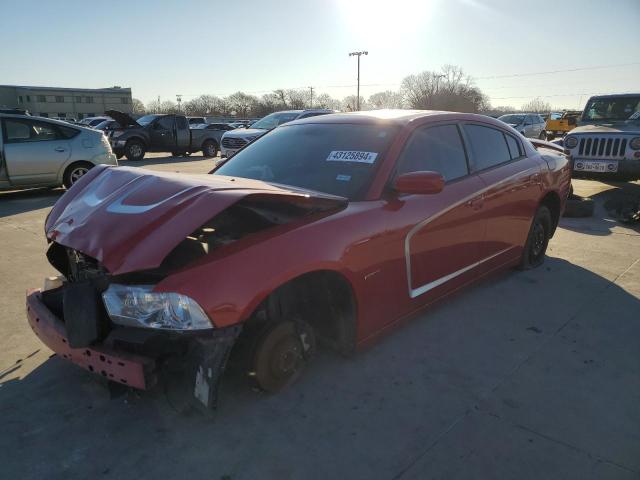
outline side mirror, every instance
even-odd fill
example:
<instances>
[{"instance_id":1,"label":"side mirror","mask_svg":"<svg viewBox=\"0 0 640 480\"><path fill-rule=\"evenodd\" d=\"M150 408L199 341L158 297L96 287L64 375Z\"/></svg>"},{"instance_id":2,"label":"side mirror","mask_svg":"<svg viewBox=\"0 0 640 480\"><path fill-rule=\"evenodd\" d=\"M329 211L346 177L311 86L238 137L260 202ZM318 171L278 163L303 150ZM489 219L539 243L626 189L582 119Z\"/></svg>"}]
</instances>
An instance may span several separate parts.
<instances>
[{"instance_id":1,"label":"side mirror","mask_svg":"<svg viewBox=\"0 0 640 480\"><path fill-rule=\"evenodd\" d=\"M400 175L393 181L393 189L399 193L410 194L436 194L442 191L444 187L444 178L440 173L431 171L418 171Z\"/></svg>"},{"instance_id":2,"label":"side mirror","mask_svg":"<svg viewBox=\"0 0 640 480\"><path fill-rule=\"evenodd\" d=\"M568 125L576 125L577 123L576 118L574 117L568 117L567 121Z\"/></svg>"}]
</instances>

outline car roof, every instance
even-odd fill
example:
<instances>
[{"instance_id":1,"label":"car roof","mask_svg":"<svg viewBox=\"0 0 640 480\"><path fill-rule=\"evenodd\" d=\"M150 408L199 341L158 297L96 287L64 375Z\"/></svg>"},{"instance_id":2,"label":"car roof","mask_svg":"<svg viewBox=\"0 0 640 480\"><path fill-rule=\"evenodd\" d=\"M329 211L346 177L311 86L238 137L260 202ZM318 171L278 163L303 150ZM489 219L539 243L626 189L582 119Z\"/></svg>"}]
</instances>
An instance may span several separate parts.
<instances>
[{"instance_id":1,"label":"car roof","mask_svg":"<svg viewBox=\"0 0 640 480\"><path fill-rule=\"evenodd\" d=\"M319 123L336 124L340 123L349 124L392 124L403 126L408 124L413 121L420 119L429 117L436 121L450 119L472 121L481 121L499 126L504 126L503 122L484 115L444 111L423 110L382 109L384 110L365 111L346 113L337 113L300 119L284 125L302 124L305 123Z\"/></svg>"},{"instance_id":2,"label":"car roof","mask_svg":"<svg viewBox=\"0 0 640 480\"><path fill-rule=\"evenodd\" d=\"M597 99L617 98L632 97L640 97L640 93L627 93L623 94L613 94L599 95L591 96L588 100Z\"/></svg>"}]
</instances>

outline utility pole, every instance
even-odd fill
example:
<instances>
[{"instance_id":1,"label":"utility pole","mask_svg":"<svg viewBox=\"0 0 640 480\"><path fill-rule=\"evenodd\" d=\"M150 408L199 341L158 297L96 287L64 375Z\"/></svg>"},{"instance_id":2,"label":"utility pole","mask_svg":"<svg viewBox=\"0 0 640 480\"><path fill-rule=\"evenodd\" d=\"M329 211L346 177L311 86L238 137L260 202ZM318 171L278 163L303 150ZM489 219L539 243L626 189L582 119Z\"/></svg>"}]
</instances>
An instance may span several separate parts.
<instances>
[{"instance_id":1,"label":"utility pole","mask_svg":"<svg viewBox=\"0 0 640 480\"><path fill-rule=\"evenodd\" d=\"M310 108L313 108L313 93L314 87L312 86L310 86Z\"/></svg>"},{"instance_id":2,"label":"utility pole","mask_svg":"<svg viewBox=\"0 0 640 480\"><path fill-rule=\"evenodd\" d=\"M368 51L356 51L358 52L353 52L349 53L349 56L357 56L357 88L356 107L356 111L360 111L360 97L359 93L360 83L360 57L363 55L368 55Z\"/></svg>"},{"instance_id":3,"label":"utility pole","mask_svg":"<svg viewBox=\"0 0 640 480\"><path fill-rule=\"evenodd\" d=\"M181 112L181 107L182 95L180 94L176 94L176 96L178 107L178 111Z\"/></svg>"}]
</instances>

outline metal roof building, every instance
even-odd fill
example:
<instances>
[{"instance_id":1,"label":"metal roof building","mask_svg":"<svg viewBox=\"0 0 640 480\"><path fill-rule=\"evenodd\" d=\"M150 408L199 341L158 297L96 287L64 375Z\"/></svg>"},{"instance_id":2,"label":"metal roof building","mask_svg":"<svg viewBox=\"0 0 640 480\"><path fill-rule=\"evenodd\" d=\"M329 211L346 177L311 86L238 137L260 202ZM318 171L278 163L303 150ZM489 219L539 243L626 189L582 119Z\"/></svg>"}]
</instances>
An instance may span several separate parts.
<instances>
[{"instance_id":1,"label":"metal roof building","mask_svg":"<svg viewBox=\"0 0 640 480\"><path fill-rule=\"evenodd\" d=\"M53 118L79 119L103 114L107 110L112 109L131 113L132 103L131 89L118 87L93 89L81 88L69 88L34 86L0 85L0 107L17 108L29 111L32 115L36 115Z\"/></svg>"}]
</instances>

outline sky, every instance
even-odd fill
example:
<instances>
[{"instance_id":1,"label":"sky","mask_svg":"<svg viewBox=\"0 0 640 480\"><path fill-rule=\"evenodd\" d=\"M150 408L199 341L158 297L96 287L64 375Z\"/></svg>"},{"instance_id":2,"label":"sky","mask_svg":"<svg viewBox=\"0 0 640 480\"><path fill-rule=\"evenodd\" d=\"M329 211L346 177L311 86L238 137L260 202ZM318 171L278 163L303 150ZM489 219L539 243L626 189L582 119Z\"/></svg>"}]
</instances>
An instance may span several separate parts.
<instances>
[{"instance_id":1,"label":"sky","mask_svg":"<svg viewBox=\"0 0 640 480\"><path fill-rule=\"evenodd\" d=\"M506 105L518 107L537 96L560 108L582 108L590 94L640 92L640 0L564 0L552 2L504 0L246 0L238 1L170 0L111 0L104 2L65 0L0 0L0 84L95 88L118 85L132 88L133 96L145 102L158 98L175 101L178 93L186 101L201 94L228 95L239 90L258 95L280 88L306 88L339 98L356 93L356 58L347 56L350 51L368 50L361 62L361 95L366 97L381 90L397 90L404 76L427 70L437 70L447 63L460 66L489 97L493 106Z\"/></svg>"}]
</instances>

